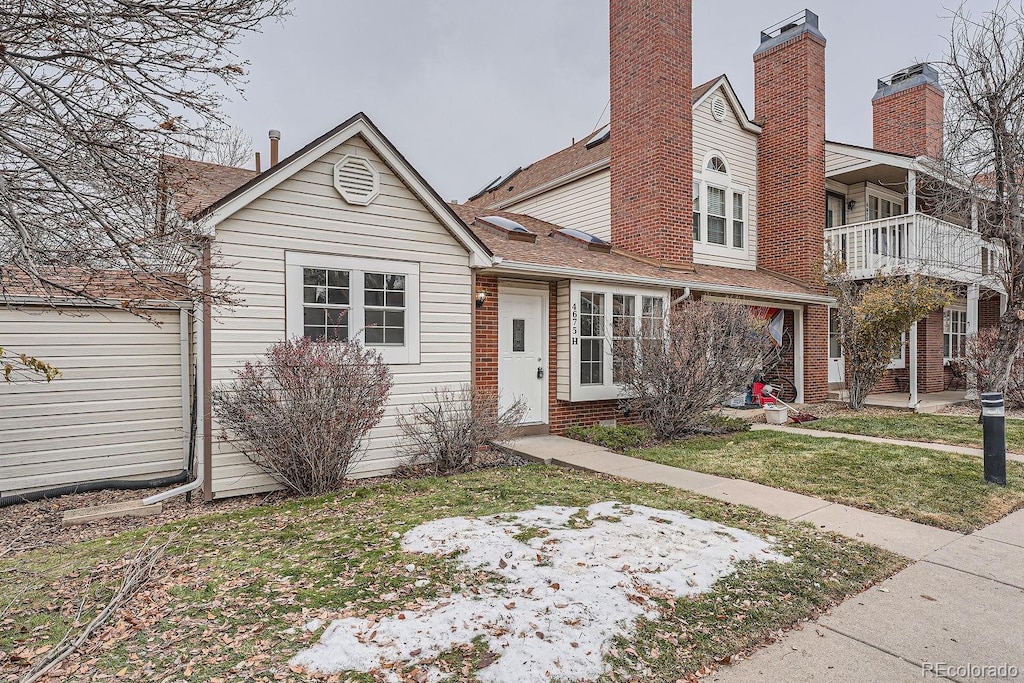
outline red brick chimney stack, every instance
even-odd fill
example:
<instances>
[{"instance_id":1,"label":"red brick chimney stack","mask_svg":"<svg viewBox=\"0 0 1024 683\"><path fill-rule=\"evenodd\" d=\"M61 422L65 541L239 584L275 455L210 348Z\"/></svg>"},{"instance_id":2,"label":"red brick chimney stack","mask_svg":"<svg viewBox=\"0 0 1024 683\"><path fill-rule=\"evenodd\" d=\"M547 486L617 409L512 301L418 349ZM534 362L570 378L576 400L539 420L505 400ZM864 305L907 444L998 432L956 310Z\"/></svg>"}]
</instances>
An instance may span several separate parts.
<instances>
[{"instance_id":1,"label":"red brick chimney stack","mask_svg":"<svg viewBox=\"0 0 1024 683\"><path fill-rule=\"evenodd\" d=\"M824 247L825 157L825 38L819 30L817 15L807 10L761 33L761 43L754 55L755 113L763 127L759 140L758 178L758 265L798 280L819 291L824 291L821 275Z\"/></svg>"},{"instance_id":2,"label":"red brick chimney stack","mask_svg":"<svg viewBox=\"0 0 1024 683\"><path fill-rule=\"evenodd\" d=\"M941 160L943 154L944 92L940 84L938 71L929 64L916 64L878 81L878 89L872 100L873 114L873 147L884 151L915 156L927 156Z\"/></svg>"},{"instance_id":3,"label":"red brick chimney stack","mask_svg":"<svg viewBox=\"0 0 1024 683\"><path fill-rule=\"evenodd\" d=\"M610 0L611 194L611 232L613 245L678 266L692 264L693 247L692 230L692 7L691 0Z\"/></svg>"}]
</instances>

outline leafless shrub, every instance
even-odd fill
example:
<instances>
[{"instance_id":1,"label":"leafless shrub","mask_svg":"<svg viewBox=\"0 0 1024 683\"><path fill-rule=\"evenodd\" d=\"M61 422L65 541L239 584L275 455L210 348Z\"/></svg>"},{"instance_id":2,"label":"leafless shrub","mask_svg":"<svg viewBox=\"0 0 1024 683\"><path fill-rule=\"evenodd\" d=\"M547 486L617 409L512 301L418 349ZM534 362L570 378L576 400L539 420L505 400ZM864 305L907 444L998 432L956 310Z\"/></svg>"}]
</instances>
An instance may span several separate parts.
<instances>
[{"instance_id":1,"label":"leafless shrub","mask_svg":"<svg viewBox=\"0 0 1024 683\"><path fill-rule=\"evenodd\" d=\"M339 488L357 459L365 436L382 418L392 384L392 375L377 352L366 349L356 339L340 342L301 338L274 344L263 360L246 363L230 386L214 391L213 406L225 440L234 435L241 451L256 465L289 488L303 495L317 495Z\"/></svg>"},{"instance_id":2,"label":"leafless shrub","mask_svg":"<svg viewBox=\"0 0 1024 683\"><path fill-rule=\"evenodd\" d=\"M399 447L409 466L422 470L427 469L437 474L459 471L472 464L475 454L490 442L508 440L521 422L527 410L526 402L520 398L503 410L499 409L497 392L463 385L456 389L446 387L435 389L432 401L415 407L409 416L399 415L399 424L403 437Z\"/></svg>"},{"instance_id":3,"label":"leafless shrub","mask_svg":"<svg viewBox=\"0 0 1024 683\"><path fill-rule=\"evenodd\" d=\"M1024 407L1024 354L1018 353L1010 368L1005 386L1000 385L1001 362L998 358L999 332L996 328L986 328L967 338L962 356L954 361L963 371L965 376L969 378L973 375L976 379L978 391L985 392L1001 391L1008 406Z\"/></svg>"},{"instance_id":4,"label":"leafless shrub","mask_svg":"<svg viewBox=\"0 0 1024 683\"><path fill-rule=\"evenodd\" d=\"M634 344L616 344L614 353L621 372L624 408L647 424L659 439L673 439L695 431L708 421L708 413L732 395L744 389L758 368L770 342L767 332L767 321L759 317L747 306L722 302L688 301L673 309L664 325L649 325L636 330Z\"/></svg>"}]
</instances>

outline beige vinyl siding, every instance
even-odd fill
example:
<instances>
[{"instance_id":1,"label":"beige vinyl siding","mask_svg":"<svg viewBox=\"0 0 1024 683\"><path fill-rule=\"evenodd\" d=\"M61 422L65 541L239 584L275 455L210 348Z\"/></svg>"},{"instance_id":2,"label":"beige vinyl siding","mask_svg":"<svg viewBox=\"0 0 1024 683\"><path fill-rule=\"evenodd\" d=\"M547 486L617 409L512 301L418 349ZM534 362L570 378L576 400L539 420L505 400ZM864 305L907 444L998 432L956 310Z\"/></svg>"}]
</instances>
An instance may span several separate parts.
<instances>
[{"instance_id":1,"label":"beige vinyl siding","mask_svg":"<svg viewBox=\"0 0 1024 683\"><path fill-rule=\"evenodd\" d=\"M556 365L557 379L556 398L563 401L571 401L571 380L570 339L571 335L570 324L571 317L570 312L571 301L570 290L570 281L564 280L557 283L556 329Z\"/></svg>"},{"instance_id":2,"label":"beige vinyl siding","mask_svg":"<svg viewBox=\"0 0 1024 683\"><path fill-rule=\"evenodd\" d=\"M385 418L366 441L366 451L353 473L357 476L372 476L387 473L398 463L393 449L398 436L397 414L431 398L435 387L471 381L471 276L468 253L401 180L381 161L360 136L346 142L271 190L217 226L216 249L221 261L232 266L214 271L215 279L229 277L244 304L232 310L216 310L212 326L212 380L215 387L231 380L238 366L263 354L270 345L286 336L285 255L287 251L415 262L420 263L420 364L391 366L395 381ZM217 498L277 488L274 481L256 470L234 446L215 438L212 459L212 489ZM333 186L333 164L348 152L369 158L380 173L381 194L368 207L347 205Z\"/></svg>"},{"instance_id":3,"label":"beige vinyl siding","mask_svg":"<svg viewBox=\"0 0 1024 683\"><path fill-rule=\"evenodd\" d=\"M158 477L180 472L184 465L183 411L180 322L178 309L149 312L159 326L120 310L79 309L64 315L48 307L26 307L18 309L0 309L0 327L6 348L44 359L59 368L63 376L51 382L19 383L0 386L0 495L105 479Z\"/></svg>"},{"instance_id":4,"label":"beige vinyl siding","mask_svg":"<svg viewBox=\"0 0 1024 683\"><path fill-rule=\"evenodd\" d=\"M728 249L728 254L713 253L704 243L694 243L694 263L751 269L756 268L757 225L757 134L743 129L732 107L727 106L725 119L721 122L714 119L711 112L711 102L716 94L725 97L720 85L693 111L693 153L695 178L700 178L703 172L703 162L706 155L713 150L722 154L729 167L733 184L745 187L747 191L746 251ZM726 209L731 217L731 206Z\"/></svg>"},{"instance_id":5,"label":"beige vinyl siding","mask_svg":"<svg viewBox=\"0 0 1024 683\"><path fill-rule=\"evenodd\" d=\"M523 201L508 206L505 210L526 214L558 225L587 232L605 240L611 240L610 219L610 171L606 168L590 175Z\"/></svg>"},{"instance_id":6,"label":"beige vinyl siding","mask_svg":"<svg viewBox=\"0 0 1024 683\"><path fill-rule=\"evenodd\" d=\"M844 153L827 145L825 157L825 170L827 175L834 175L842 171L864 165L864 159Z\"/></svg>"}]
</instances>

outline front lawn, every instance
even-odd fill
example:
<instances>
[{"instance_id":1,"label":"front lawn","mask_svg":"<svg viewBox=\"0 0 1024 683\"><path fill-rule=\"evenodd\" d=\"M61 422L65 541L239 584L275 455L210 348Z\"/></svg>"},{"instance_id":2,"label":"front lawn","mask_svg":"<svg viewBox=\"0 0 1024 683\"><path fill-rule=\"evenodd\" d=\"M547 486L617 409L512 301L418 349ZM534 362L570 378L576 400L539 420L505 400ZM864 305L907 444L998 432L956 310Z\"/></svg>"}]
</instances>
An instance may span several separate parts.
<instances>
[{"instance_id":1,"label":"front lawn","mask_svg":"<svg viewBox=\"0 0 1024 683\"><path fill-rule=\"evenodd\" d=\"M324 624L305 629L310 621L355 617L385 620L456 593L470 595L499 581L493 572L459 570L454 557L403 552L402 535L423 522L444 518L516 512L542 505L584 506L606 500L678 511L774 539L775 549L793 559L787 563L746 561L704 593L673 601L651 595L661 613L657 620L640 619L632 639L619 638L601 653L608 666L607 680L672 681L774 637L778 630L810 616L900 569L906 560L875 547L675 489L537 466L527 468L484 471L455 477L400 481L351 489L332 496L203 517L58 548L32 551L0 560L0 679L13 682L63 636L73 622L86 623L106 602L119 579L122 565L153 533L159 540L175 534L157 578L52 675L51 680L73 681L111 678L154 681L307 680L309 674L288 665L290 658L319 639ZM488 654L477 639L437 658L455 680L472 680L501 653ZM370 681L384 679L386 671L377 676L348 673L332 680ZM406 680L420 680L417 673L397 662L393 667Z\"/></svg>"},{"instance_id":2,"label":"front lawn","mask_svg":"<svg viewBox=\"0 0 1024 683\"><path fill-rule=\"evenodd\" d=\"M919 414L906 412L897 414L875 415L840 415L824 417L814 422L805 423L797 426L811 429L889 438L912 441L919 441L982 448L982 428L975 417L949 415ZM1024 454L1024 420L1006 419L1006 429L1007 451Z\"/></svg>"},{"instance_id":3,"label":"front lawn","mask_svg":"<svg viewBox=\"0 0 1024 683\"><path fill-rule=\"evenodd\" d=\"M699 438L629 453L634 457L691 470L755 482L960 532L971 532L994 521L1024 505L1024 463L1007 462L1008 486L1004 488L984 483L982 458L908 447L875 444L840 438L819 438L767 431L755 431L718 438Z\"/></svg>"}]
</instances>

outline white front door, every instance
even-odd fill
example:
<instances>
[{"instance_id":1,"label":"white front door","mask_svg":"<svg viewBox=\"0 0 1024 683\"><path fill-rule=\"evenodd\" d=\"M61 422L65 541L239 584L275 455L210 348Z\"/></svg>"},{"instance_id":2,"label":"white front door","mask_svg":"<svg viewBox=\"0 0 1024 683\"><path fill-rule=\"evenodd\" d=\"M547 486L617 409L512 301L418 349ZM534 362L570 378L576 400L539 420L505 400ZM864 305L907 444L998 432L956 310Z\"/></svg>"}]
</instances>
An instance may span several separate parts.
<instances>
[{"instance_id":1,"label":"white front door","mask_svg":"<svg viewBox=\"0 0 1024 683\"><path fill-rule=\"evenodd\" d=\"M841 346L838 313L837 309L829 308L829 346L828 379L830 384L845 384L845 363Z\"/></svg>"},{"instance_id":2,"label":"white front door","mask_svg":"<svg viewBox=\"0 0 1024 683\"><path fill-rule=\"evenodd\" d=\"M540 290L524 290L499 292L499 330L498 337L499 365L498 370L499 408L503 410L521 397L528 407L522 423L546 423L548 419L548 367L547 292Z\"/></svg>"}]
</instances>

